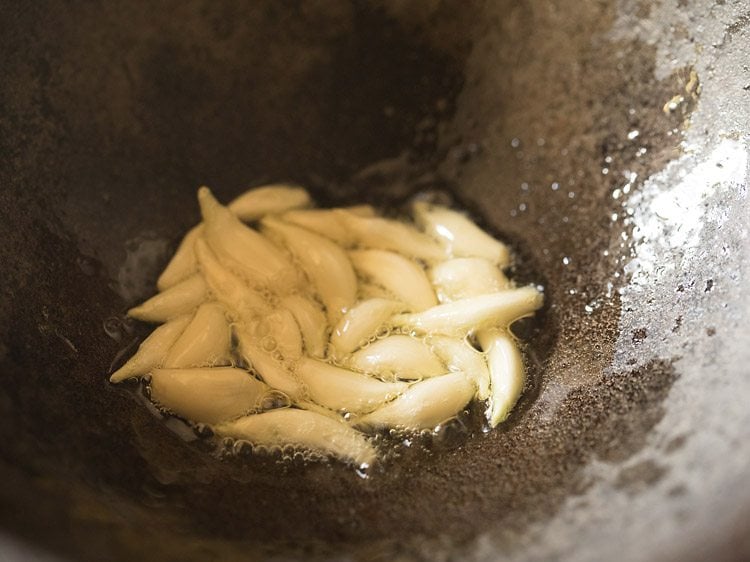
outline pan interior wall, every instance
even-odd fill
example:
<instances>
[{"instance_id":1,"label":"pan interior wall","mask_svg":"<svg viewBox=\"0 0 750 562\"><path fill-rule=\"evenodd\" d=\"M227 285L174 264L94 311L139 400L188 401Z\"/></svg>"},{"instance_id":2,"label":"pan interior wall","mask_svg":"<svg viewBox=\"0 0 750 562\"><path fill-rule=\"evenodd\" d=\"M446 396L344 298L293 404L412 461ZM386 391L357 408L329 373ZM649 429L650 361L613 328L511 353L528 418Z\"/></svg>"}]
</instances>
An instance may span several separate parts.
<instances>
[{"instance_id":1,"label":"pan interior wall","mask_svg":"<svg viewBox=\"0 0 750 562\"><path fill-rule=\"evenodd\" d=\"M675 154L667 134L680 129L689 112L665 116L660 103L681 76L655 81L651 48L608 39L602 32L614 16L609 8L561 0L551 7L512 2L365 3L334 0L323 2L173 2L146 9L128 2L70 7L57 5L13 8L0 35L0 51L11 54L0 91L0 153L10 156L0 170L1 285L0 360L5 383L0 393L0 477L0 519L6 528L74 559L149 558L196 560L295 548L318 552L388 552L395 548L421 550L427 540L454 547L482 532L503 529L510 547L530 522L542 520L586 485L579 469L594 457L621 461L639 449L659 416L674 376L669 364L654 363L629 373L604 373L612 357L620 309L616 292L627 227L611 218L618 208L611 195L629 171L643 177L664 165ZM378 477L364 480L338 465L280 466L261 458L226 463L181 438L126 391L105 383L111 359L144 330L102 325L153 290L154 278L181 234L198 219L194 188L207 183L225 200L250 185L277 180L300 182L325 204L365 201L396 205L419 189L444 188L488 228L513 242L519 256L518 279L544 283L548 304L539 323L530 326L530 386L511 420L496 432L476 435L436 455L407 455ZM632 130L640 131L638 144L627 142Z\"/></svg>"}]
</instances>

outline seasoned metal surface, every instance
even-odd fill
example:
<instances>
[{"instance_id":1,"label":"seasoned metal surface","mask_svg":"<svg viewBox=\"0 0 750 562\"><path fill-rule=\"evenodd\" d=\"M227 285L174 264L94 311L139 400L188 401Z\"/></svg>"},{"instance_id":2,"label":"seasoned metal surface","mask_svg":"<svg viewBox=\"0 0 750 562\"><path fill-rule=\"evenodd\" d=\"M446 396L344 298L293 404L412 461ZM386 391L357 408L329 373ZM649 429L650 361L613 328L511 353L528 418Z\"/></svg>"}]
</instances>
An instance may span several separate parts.
<instances>
[{"instance_id":1,"label":"seasoned metal surface","mask_svg":"<svg viewBox=\"0 0 750 562\"><path fill-rule=\"evenodd\" d=\"M0 94L0 291L0 415L0 520L9 538L0 550L7 559L40 556L81 560L289 558L586 560L741 559L749 554L750 493L743 484L750 474L747 333L748 305L741 292L748 256L747 209L750 38L742 2L580 3L579 2L257 2L241 8L224 2L176 2L149 9L123 1L106 5L5 7L0 23L0 51L4 56ZM544 283L548 303L530 339L531 380L521 404L504 427L436 446L430 454L409 451L366 480L340 465L281 466L268 459L217 460L207 446L154 417L130 390L108 386L106 373L114 357L144 331L114 321L129 305L153 291L154 278L182 232L197 219L194 189L205 182L226 199L250 185L286 178L309 186L323 203L367 200L391 208L423 189L444 189L488 227L511 240L518 251L518 279Z\"/></svg>"}]
</instances>

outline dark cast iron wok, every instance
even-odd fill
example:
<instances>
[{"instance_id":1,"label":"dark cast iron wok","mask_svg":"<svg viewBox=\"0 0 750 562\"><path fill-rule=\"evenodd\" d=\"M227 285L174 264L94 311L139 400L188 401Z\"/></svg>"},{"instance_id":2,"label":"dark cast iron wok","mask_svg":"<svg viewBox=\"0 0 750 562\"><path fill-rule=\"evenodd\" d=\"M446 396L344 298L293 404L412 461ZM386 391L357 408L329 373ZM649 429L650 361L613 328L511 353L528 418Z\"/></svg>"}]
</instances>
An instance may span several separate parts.
<instances>
[{"instance_id":1,"label":"dark cast iron wok","mask_svg":"<svg viewBox=\"0 0 750 562\"><path fill-rule=\"evenodd\" d=\"M0 2L0 525L0 558L7 560L207 560L319 558L339 560L740 560L750 557L750 393L747 271L750 13L744 0L595 1L260 1L241 3L194 0L161 2ZM224 201L250 186L281 179L306 185L324 205L367 201L394 209L419 190L443 190L491 230L511 241L519 256L518 279L544 284L547 304L537 322L523 326L531 375L524 397L507 424L487 435L477 431L421 454L407 452L366 480L340 464L282 465L260 457L220 461L205 445L149 412L132 388L110 387L106 376L114 358L147 330L118 321L128 306L152 293L155 277L182 234L198 217L194 190L207 183Z\"/></svg>"}]
</instances>

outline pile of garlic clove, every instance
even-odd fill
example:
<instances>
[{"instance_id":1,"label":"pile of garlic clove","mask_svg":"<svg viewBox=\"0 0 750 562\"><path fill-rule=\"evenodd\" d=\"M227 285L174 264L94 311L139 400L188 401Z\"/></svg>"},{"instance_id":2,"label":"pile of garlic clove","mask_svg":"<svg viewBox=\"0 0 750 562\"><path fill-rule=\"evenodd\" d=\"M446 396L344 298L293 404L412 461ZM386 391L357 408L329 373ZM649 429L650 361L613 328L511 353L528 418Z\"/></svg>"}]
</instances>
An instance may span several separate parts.
<instances>
[{"instance_id":1,"label":"pile of garlic clove","mask_svg":"<svg viewBox=\"0 0 750 562\"><path fill-rule=\"evenodd\" d=\"M419 200L411 205L415 224L384 218L368 205L329 209L314 209L309 194L300 187L273 185L252 189L223 207L205 186L197 191L203 221L187 233L157 283L159 293L127 313L138 320L161 324L142 343L133 357L109 377L113 384L134 377L146 377L152 401L161 409L194 423L209 424L216 434L270 448L292 446L318 456L331 456L361 466L371 465L378 456L370 435L384 428L411 431L434 428L456 416L474 399L485 402L488 425L494 427L506 418L522 392L525 376L522 356L509 330L510 324L540 308L544 297L535 287L517 287L502 273L510 259L508 248L480 229L463 213Z\"/></svg>"}]
</instances>

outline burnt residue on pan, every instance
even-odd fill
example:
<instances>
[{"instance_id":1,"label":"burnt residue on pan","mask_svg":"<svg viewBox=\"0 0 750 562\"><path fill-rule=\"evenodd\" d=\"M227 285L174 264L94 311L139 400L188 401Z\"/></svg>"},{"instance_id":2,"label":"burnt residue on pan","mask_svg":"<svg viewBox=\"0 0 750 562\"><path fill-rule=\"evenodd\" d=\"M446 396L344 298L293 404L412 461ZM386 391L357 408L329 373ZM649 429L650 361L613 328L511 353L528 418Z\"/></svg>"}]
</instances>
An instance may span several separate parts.
<instances>
[{"instance_id":1,"label":"burnt residue on pan","mask_svg":"<svg viewBox=\"0 0 750 562\"><path fill-rule=\"evenodd\" d=\"M640 449L657 421L676 375L668 360L613 372L609 370L618 333L622 268L629 254L628 233L615 192L635 174L630 190L677 155L678 139L695 102L692 97L671 114L662 108L691 74L688 69L660 81L653 78L654 48L606 36L615 8L563 0L551 6L511 2L430 4L419 10L400 2L255 3L241 8L227 3L176 2L149 9L123 1L107 7L15 9L0 46L12 55L1 92L0 142L7 161L0 171L2 289L0 351L4 381L0 397L0 521L11 531L75 559L216 559L277 553L425 557L426 544L456 550L482 532L502 530L509 551L529 524L547 519L567 500L590 485L581 469L594 459L621 462ZM547 302L527 350L531 368L527 393L507 424L488 434L478 432L429 454L406 454L366 480L341 465L282 466L264 458L222 460L157 419L131 391L108 386L106 372L117 352L145 330L137 326L111 338L101 324L143 295L181 233L197 219L194 188L207 182L225 199L251 184L278 179L301 181L327 204L371 200L388 208L423 190L445 190L487 227L512 242L518 253L517 278L544 284ZM144 277L134 282L127 272L141 264ZM646 329L632 341L652 337Z\"/></svg>"}]
</instances>

